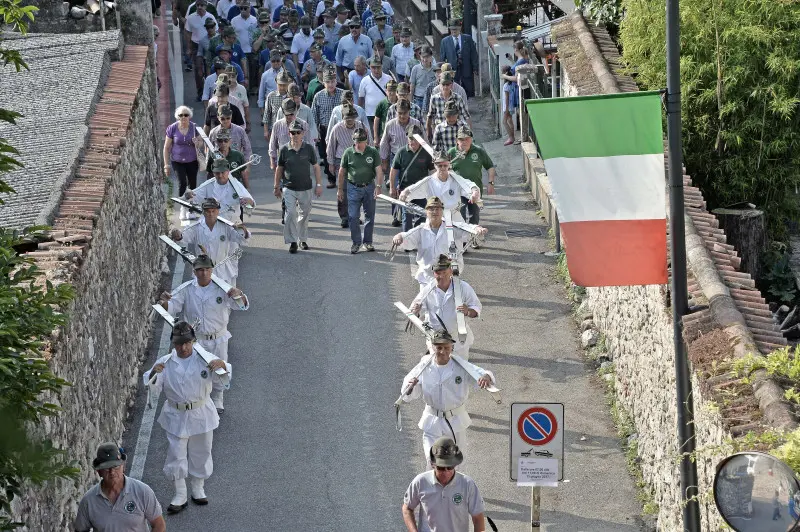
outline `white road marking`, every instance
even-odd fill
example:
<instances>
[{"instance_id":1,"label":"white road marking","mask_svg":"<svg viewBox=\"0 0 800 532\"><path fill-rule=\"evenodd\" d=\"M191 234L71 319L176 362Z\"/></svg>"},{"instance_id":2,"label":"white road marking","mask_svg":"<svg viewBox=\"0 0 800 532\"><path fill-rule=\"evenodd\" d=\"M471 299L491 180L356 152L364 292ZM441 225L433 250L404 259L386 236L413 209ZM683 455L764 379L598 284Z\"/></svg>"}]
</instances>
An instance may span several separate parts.
<instances>
[{"instance_id":1,"label":"white road marking","mask_svg":"<svg viewBox=\"0 0 800 532\"><path fill-rule=\"evenodd\" d=\"M155 416L158 409L157 403L151 408L145 407L143 413L133 457L129 476L140 481L143 475ZM162 321L158 315L154 313L156 321L161 323L162 327L162 331L157 358L167 353L170 346L170 335L171 329ZM182 259L178 258L172 279L171 286L173 290L182 283L185 267Z\"/></svg>"}]
</instances>

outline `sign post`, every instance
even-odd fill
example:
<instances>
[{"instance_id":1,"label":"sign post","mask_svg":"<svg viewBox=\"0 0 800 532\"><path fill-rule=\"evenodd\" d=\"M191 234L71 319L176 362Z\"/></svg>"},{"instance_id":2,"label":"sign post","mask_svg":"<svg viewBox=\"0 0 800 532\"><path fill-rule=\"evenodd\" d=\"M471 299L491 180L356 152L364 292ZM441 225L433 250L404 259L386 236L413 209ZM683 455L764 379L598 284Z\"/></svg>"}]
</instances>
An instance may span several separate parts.
<instances>
[{"instance_id":1,"label":"sign post","mask_svg":"<svg viewBox=\"0 0 800 532\"><path fill-rule=\"evenodd\" d=\"M531 486L531 532L540 532L541 522L540 504L541 500L541 487L557 487L559 480L563 480L564 439L563 435L564 421L564 407L562 403L512 403L510 416L511 430L509 471L511 480L516 481L518 486Z\"/></svg>"}]
</instances>

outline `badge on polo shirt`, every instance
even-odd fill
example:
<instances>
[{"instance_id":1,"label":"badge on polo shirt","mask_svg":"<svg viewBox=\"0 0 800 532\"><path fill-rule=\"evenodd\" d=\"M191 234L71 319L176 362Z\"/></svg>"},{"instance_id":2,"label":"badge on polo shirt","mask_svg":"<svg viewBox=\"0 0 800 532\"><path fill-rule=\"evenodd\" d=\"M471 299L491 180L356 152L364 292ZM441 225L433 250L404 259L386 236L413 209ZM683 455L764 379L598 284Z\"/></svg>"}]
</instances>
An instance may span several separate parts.
<instances>
[{"instance_id":1,"label":"badge on polo shirt","mask_svg":"<svg viewBox=\"0 0 800 532\"><path fill-rule=\"evenodd\" d=\"M223 300L221 296L218 296L216 299L217 303L220 304L221 304Z\"/></svg>"},{"instance_id":2,"label":"badge on polo shirt","mask_svg":"<svg viewBox=\"0 0 800 532\"><path fill-rule=\"evenodd\" d=\"M477 153L472 153L470 156L472 161L475 162L477 162L479 157Z\"/></svg>"},{"instance_id":3,"label":"badge on polo shirt","mask_svg":"<svg viewBox=\"0 0 800 532\"><path fill-rule=\"evenodd\" d=\"M200 376L204 379L208 378L208 371L205 369L204 369L200 372Z\"/></svg>"},{"instance_id":4,"label":"badge on polo shirt","mask_svg":"<svg viewBox=\"0 0 800 532\"><path fill-rule=\"evenodd\" d=\"M233 199L238 199L239 197L238 193L234 192L232 196Z\"/></svg>"},{"instance_id":5,"label":"badge on polo shirt","mask_svg":"<svg viewBox=\"0 0 800 532\"><path fill-rule=\"evenodd\" d=\"M134 501L128 501L125 505L124 507L125 511L129 513L133 513L136 509L136 505Z\"/></svg>"},{"instance_id":6,"label":"badge on polo shirt","mask_svg":"<svg viewBox=\"0 0 800 532\"><path fill-rule=\"evenodd\" d=\"M460 376L456 376L455 379L455 383L457 384L461 384L462 380L462 377Z\"/></svg>"},{"instance_id":7,"label":"badge on polo shirt","mask_svg":"<svg viewBox=\"0 0 800 532\"><path fill-rule=\"evenodd\" d=\"M453 196L454 194L455 196L455 191L452 189L449 190L449 195Z\"/></svg>"},{"instance_id":8,"label":"badge on polo shirt","mask_svg":"<svg viewBox=\"0 0 800 532\"><path fill-rule=\"evenodd\" d=\"M453 496L453 500L454 504L459 505L462 503L463 499L463 497L461 493L457 493Z\"/></svg>"},{"instance_id":9,"label":"badge on polo shirt","mask_svg":"<svg viewBox=\"0 0 800 532\"><path fill-rule=\"evenodd\" d=\"M221 235L220 238L220 240L224 242L226 239L225 235Z\"/></svg>"},{"instance_id":10,"label":"badge on polo shirt","mask_svg":"<svg viewBox=\"0 0 800 532\"><path fill-rule=\"evenodd\" d=\"M368 164L372 164L374 160L373 157L369 156L365 159Z\"/></svg>"},{"instance_id":11,"label":"badge on polo shirt","mask_svg":"<svg viewBox=\"0 0 800 532\"><path fill-rule=\"evenodd\" d=\"M231 170L235 170L239 165L239 163L235 162L231 162L230 165Z\"/></svg>"}]
</instances>

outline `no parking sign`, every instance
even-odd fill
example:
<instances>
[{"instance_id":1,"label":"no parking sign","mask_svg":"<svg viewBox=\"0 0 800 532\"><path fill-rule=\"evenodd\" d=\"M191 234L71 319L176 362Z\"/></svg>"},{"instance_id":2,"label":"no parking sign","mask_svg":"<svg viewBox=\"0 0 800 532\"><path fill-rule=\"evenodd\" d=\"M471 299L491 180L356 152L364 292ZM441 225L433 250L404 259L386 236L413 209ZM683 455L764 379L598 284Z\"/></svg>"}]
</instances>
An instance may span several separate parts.
<instances>
[{"instance_id":1,"label":"no parking sign","mask_svg":"<svg viewBox=\"0 0 800 532\"><path fill-rule=\"evenodd\" d=\"M560 403L513 403L511 407L510 472L510 480L517 481L518 464L519 458L554 458L558 460L559 480L563 480L564 431L564 405Z\"/></svg>"}]
</instances>

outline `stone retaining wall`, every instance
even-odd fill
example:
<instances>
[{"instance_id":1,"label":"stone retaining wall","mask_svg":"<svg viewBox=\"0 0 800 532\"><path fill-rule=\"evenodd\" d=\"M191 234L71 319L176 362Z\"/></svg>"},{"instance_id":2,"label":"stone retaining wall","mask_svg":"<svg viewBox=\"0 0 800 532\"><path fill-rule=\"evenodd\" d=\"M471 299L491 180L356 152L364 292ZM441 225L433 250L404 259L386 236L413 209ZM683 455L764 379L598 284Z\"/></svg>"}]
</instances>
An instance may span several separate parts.
<instances>
[{"instance_id":1,"label":"stone retaining wall","mask_svg":"<svg viewBox=\"0 0 800 532\"><path fill-rule=\"evenodd\" d=\"M97 179L105 188L97 214L87 213L84 217L93 221L90 246L70 257L79 267L71 280L76 289L76 297L67 310L71 320L54 340L52 364L54 372L73 384L62 393L60 402L63 412L53 419L45 420L39 432L69 453L69 458L76 460L83 473L76 482L57 481L40 488L33 488L14 502L15 516L26 523L26 529L34 532L70 530L80 497L98 478L90 466L97 445L104 441L120 441L150 334L149 307L160 279L163 250L158 239L165 226L164 207L165 199L161 188L155 118L157 101L153 55L147 48L128 46L125 61L112 64L112 77L115 66L131 80L128 86L136 99L119 106L132 111L129 119L119 114L124 133L115 168ZM137 91L137 78L130 73L145 68ZM90 118L90 129L95 120L109 122L109 116ZM67 191L63 203L72 199ZM109 161L116 157L109 152Z\"/></svg>"}]
</instances>

